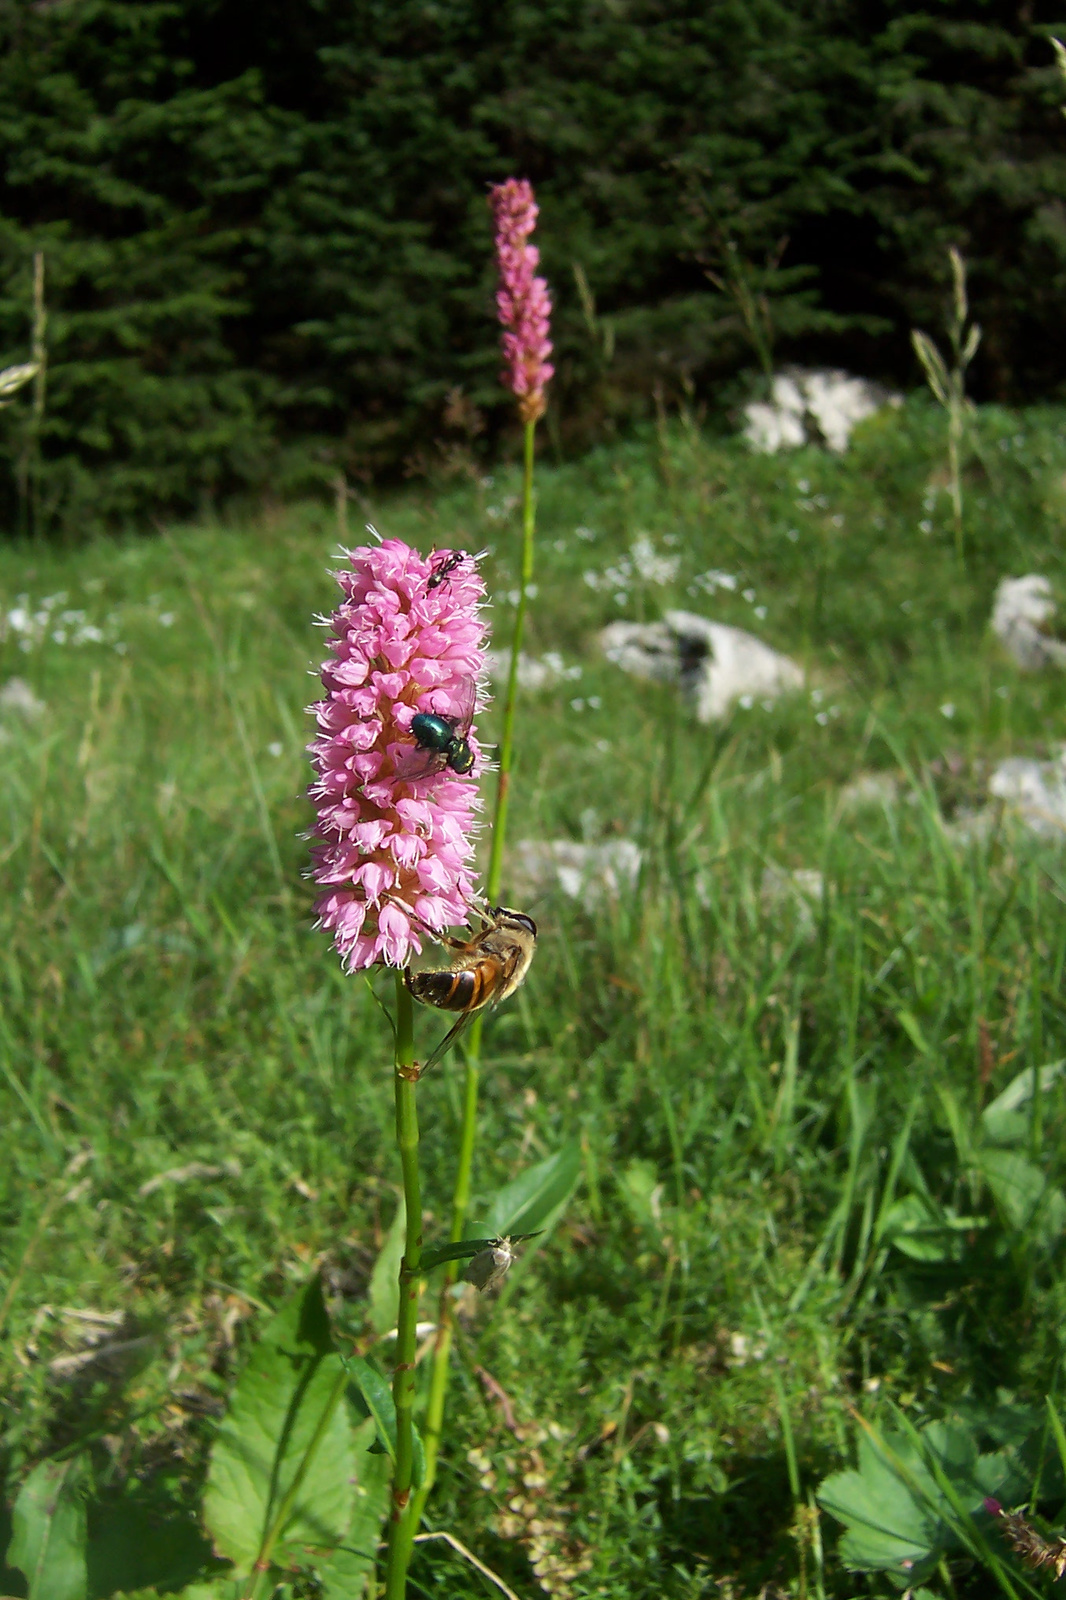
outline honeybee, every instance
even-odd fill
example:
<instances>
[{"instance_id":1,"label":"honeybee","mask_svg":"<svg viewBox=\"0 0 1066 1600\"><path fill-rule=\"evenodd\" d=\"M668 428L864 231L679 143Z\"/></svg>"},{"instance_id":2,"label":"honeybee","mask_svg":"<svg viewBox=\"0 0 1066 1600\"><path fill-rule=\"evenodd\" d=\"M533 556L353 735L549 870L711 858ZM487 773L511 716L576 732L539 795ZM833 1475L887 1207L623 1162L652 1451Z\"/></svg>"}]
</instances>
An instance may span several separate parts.
<instances>
[{"instance_id":1,"label":"honeybee","mask_svg":"<svg viewBox=\"0 0 1066 1600\"><path fill-rule=\"evenodd\" d=\"M425 1073L448 1050L478 1011L497 1005L514 993L526 976L536 948L537 928L531 916L502 906L478 912L484 927L467 942L423 927L425 933L454 952L449 967L405 972L405 984L411 994L421 1003L462 1014L420 1070Z\"/></svg>"},{"instance_id":2,"label":"honeybee","mask_svg":"<svg viewBox=\"0 0 1066 1600\"><path fill-rule=\"evenodd\" d=\"M476 701L477 685L474 677L464 677L458 690L459 714L455 716L428 712L417 713L411 720L410 730L416 742L414 748L403 755L397 763L395 776L405 782L432 776L448 767L460 774L470 773L475 757L467 738L472 724Z\"/></svg>"}]
</instances>

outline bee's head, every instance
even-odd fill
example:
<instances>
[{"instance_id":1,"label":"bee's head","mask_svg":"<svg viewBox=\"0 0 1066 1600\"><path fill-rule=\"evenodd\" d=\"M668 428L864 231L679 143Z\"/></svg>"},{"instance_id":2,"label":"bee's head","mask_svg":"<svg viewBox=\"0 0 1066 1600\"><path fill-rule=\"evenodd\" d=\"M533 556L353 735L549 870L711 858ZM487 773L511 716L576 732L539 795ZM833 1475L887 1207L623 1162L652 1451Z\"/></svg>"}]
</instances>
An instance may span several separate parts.
<instances>
[{"instance_id":1,"label":"bee's head","mask_svg":"<svg viewBox=\"0 0 1066 1600\"><path fill-rule=\"evenodd\" d=\"M537 926L534 920L526 914L503 906L493 908L493 915L498 924L520 929L536 940L537 934Z\"/></svg>"}]
</instances>

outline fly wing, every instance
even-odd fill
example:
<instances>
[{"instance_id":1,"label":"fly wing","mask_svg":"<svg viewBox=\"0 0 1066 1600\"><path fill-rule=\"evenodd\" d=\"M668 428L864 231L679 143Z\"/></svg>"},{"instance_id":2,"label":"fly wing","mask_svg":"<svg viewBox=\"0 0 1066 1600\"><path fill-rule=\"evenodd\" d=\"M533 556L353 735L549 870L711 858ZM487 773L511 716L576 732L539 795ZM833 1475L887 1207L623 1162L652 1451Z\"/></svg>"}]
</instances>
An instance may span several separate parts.
<instances>
[{"instance_id":1,"label":"fly wing","mask_svg":"<svg viewBox=\"0 0 1066 1600\"><path fill-rule=\"evenodd\" d=\"M395 776L399 781L410 782L431 776L443 770L447 763L447 752L428 750L416 744L399 757L395 769Z\"/></svg>"},{"instance_id":2,"label":"fly wing","mask_svg":"<svg viewBox=\"0 0 1066 1600\"><path fill-rule=\"evenodd\" d=\"M472 676L463 676L455 696L459 708L455 720L457 733L464 738L469 733L473 720L476 703L477 689L477 679Z\"/></svg>"},{"instance_id":3,"label":"fly wing","mask_svg":"<svg viewBox=\"0 0 1066 1600\"><path fill-rule=\"evenodd\" d=\"M439 1061L469 1024L475 1013L469 1010L461 1014L453 1026L427 1059L421 1066L419 1075L422 1076Z\"/></svg>"}]
</instances>

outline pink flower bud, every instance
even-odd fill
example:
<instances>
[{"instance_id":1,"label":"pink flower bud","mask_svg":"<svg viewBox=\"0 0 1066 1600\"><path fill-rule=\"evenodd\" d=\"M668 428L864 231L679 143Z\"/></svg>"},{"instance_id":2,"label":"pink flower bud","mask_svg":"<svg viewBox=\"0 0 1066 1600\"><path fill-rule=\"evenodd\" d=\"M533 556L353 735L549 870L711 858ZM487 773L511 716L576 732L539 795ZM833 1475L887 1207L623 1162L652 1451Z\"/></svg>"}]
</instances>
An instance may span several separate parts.
<instances>
[{"instance_id":1,"label":"pink flower bud","mask_svg":"<svg viewBox=\"0 0 1066 1600\"><path fill-rule=\"evenodd\" d=\"M506 366L500 380L518 398L520 414L524 422L536 421L545 410L544 388L555 372L548 359L552 351L550 336L551 299L546 279L535 275L540 252L527 241L535 226L538 210L529 181L512 179L492 188L489 198L495 221L495 244L500 281L496 298L499 319L505 331L501 342Z\"/></svg>"}]
</instances>

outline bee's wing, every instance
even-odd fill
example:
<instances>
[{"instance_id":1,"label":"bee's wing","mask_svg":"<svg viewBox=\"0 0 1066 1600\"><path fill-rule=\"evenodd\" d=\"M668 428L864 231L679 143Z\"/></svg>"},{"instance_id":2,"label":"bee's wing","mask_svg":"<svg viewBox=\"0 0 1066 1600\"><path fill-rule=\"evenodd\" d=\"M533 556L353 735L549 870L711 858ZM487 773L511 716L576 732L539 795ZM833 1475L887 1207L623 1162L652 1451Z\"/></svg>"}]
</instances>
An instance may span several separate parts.
<instances>
[{"instance_id":1,"label":"bee's wing","mask_svg":"<svg viewBox=\"0 0 1066 1600\"><path fill-rule=\"evenodd\" d=\"M447 763L447 752L428 750L416 744L399 757L395 769L395 776L400 781L415 781L432 775L443 770Z\"/></svg>"},{"instance_id":2,"label":"bee's wing","mask_svg":"<svg viewBox=\"0 0 1066 1600\"><path fill-rule=\"evenodd\" d=\"M437 1063L460 1036L472 1019L474 1012L469 1011L461 1014L447 1034L422 1065L420 1071L420 1077Z\"/></svg>"}]
</instances>

